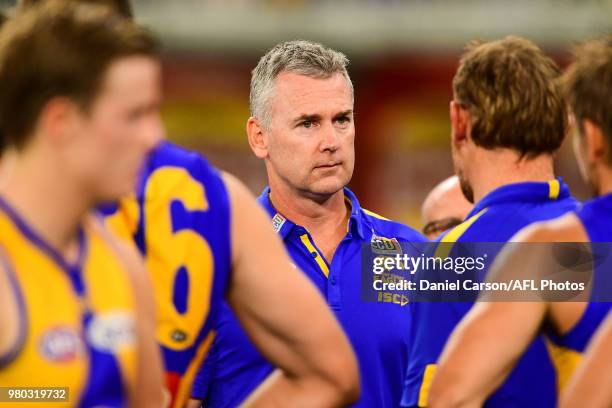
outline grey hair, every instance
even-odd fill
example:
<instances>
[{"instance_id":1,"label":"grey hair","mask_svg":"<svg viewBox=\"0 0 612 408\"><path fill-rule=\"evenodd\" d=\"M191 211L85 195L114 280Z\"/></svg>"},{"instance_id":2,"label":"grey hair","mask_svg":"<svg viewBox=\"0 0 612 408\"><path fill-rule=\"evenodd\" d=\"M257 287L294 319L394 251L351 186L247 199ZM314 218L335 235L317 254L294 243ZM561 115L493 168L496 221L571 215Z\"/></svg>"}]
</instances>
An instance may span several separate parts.
<instances>
[{"instance_id":1,"label":"grey hair","mask_svg":"<svg viewBox=\"0 0 612 408\"><path fill-rule=\"evenodd\" d=\"M327 47L319 43L302 40L296 40L280 43L268 51L259 61L257 65L252 71L250 89L250 108L251 116L256 117L266 129L270 129L271 115L269 107L269 102L274 92L275 80L282 72L291 72L310 77L323 79L328 78L337 73L342 74L346 79L352 95L354 95L353 85L347 71L349 60L344 54Z\"/></svg>"}]
</instances>

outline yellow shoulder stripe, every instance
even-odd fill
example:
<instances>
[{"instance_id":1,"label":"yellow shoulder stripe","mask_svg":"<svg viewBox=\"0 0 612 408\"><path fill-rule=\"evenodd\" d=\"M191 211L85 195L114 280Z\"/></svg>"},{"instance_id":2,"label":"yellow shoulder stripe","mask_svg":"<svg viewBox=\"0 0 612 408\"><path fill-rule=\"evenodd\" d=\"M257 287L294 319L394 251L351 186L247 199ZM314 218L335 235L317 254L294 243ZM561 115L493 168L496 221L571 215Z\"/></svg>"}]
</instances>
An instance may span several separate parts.
<instances>
[{"instance_id":1,"label":"yellow shoulder stripe","mask_svg":"<svg viewBox=\"0 0 612 408\"><path fill-rule=\"evenodd\" d=\"M386 221L390 221L389 219L373 212L366 209L362 208L365 213L376 218L381 219Z\"/></svg>"},{"instance_id":2,"label":"yellow shoulder stripe","mask_svg":"<svg viewBox=\"0 0 612 408\"><path fill-rule=\"evenodd\" d=\"M487 211L487 207L478 213L471 217L467 220L460 224L455 227L450 231L442 238L440 242L446 243L450 243L455 242L459 239L460 236L464 234L475 221Z\"/></svg>"},{"instance_id":3,"label":"yellow shoulder stripe","mask_svg":"<svg viewBox=\"0 0 612 408\"><path fill-rule=\"evenodd\" d=\"M471 226L471 225L487 211L487 208L485 208L459 225L450 230L445 236L441 239L440 244L446 244L455 243ZM439 245L436 251L435 257L446 258L449 254L452 248L452 245Z\"/></svg>"}]
</instances>

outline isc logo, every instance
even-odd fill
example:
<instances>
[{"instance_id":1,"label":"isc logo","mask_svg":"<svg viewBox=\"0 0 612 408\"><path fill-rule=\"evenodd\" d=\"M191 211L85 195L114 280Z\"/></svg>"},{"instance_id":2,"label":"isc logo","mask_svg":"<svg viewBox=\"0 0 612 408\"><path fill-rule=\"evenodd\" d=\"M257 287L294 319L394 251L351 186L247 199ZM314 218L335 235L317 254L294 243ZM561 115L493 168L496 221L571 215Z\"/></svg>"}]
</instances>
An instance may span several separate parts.
<instances>
[{"instance_id":1,"label":"isc logo","mask_svg":"<svg viewBox=\"0 0 612 408\"><path fill-rule=\"evenodd\" d=\"M378 302L389 303L396 304L402 306L406 306L409 302L407 296L396 293L382 292L378 292Z\"/></svg>"}]
</instances>

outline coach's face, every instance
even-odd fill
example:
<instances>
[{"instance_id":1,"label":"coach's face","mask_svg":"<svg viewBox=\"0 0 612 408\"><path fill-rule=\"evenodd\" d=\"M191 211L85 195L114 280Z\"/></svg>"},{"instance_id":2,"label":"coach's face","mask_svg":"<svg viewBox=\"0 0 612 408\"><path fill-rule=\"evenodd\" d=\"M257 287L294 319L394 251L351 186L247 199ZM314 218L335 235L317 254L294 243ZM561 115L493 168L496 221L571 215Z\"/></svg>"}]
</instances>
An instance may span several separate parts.
<instances>
[{"instance_id":1,"label":"coach's face","mask_svg":"<svg viewBox=\"0 0 612 408\"><path fill-rule=\"evenodd\" d=\"M318 196L334 194L348 184L352 176L354 165L354 139L355 131L353 117L353 94L346 79L340 72L322 80L288 72L279 75L276 80L274 93L269 102L271 121L269 130L264 130L265 148L261 157L265 159L269 178L281 183L295 190Z\"/></svg>"}]
</instances>

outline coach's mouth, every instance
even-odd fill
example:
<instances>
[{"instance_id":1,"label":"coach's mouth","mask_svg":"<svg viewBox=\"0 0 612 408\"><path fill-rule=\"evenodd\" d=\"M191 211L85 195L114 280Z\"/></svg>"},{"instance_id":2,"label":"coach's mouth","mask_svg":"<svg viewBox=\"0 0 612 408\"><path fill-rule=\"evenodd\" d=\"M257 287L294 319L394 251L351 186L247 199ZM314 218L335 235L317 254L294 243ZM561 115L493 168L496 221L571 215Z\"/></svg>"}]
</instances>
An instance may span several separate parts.
<instances>
[{"instance_id":1,"label":"coach's mouth","mask_svg":"<svg viewBox=\"0 0 612 408\"><path fill-rule=\"evenodd\" d=\"M319 165L314 167L315 171L317 169L325 170L334 169L341 166L344 163L341 161L337 161L339 162L332 162Z\"/></svg>"}]
</instances>

